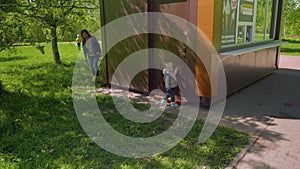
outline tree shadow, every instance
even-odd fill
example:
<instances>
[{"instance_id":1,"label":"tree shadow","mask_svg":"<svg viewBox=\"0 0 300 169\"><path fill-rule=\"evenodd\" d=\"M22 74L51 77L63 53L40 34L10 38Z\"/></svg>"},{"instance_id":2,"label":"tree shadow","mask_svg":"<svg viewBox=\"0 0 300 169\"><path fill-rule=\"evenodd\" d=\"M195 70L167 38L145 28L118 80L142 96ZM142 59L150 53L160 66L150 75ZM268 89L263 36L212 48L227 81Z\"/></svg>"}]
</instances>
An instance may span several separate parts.
<instances>
[{"instance_id":1,"label":"tree shadow","mask_svg":"<svg viewBox=\"0 0 300 169\"><path fill-rule=\"evenodd\" d=\"M197 137L203 126L203 122L197 122L187 138L181 143L169 151L163 154L159 157L137 159L121 157L104 150L90 139L82 128L77 118L73 105L72 98L68 90L60 92L50 93L45 92L37 96L32 96L17 92L8 92L4 95L0 96L0 109L1 113L0 124L0 155L3 156L4 162L8 162L11 159L18 162L18 166L26 168L31 168L36 165L44 167L50 164L54 168L59 168L63 165L67 165L73 168L80 166L85 166L96 165L100 168L120 168L125 165L132 166L142 166L146 168L167 168L181 162L183 167L193 166L195 162L204 164L207 166L222 166L229 163L228 158L223 158L223 154L234 157L237 145L242 146L246 140L244 134L241 138L241 133L235 132L221 127L213 137L203 146L197 145ZM224 160L221 164L218 160ZM226 148L222 149L226 143ZM222 134L222 138L218 137ZM164 163L160 158L164 159Z\"/></svg>"},{"instance_id":2,"label":"tree shadow","mask_svg":"<svg viewBox=\"0 0 300 169\"><path fill-rule=\"evenodd\" d=\"M270 166L270 164L267 164L261 161L253 160L250 160L243 162L246 163L250 165L252 167L250 168L261 169L277 169L274 167Z\"/></svg>"},{"instance_id":3,"label":"tree shadow","mask_svg":"<svg viewBox=\"0 0 300 169\"><path fill-rule=\"evenodd\" d=\"M28 59L28 57L22 56L12 56L8 57L0 57L0 62L7 62L16 61Z\"/></svg>"}]
</instances>

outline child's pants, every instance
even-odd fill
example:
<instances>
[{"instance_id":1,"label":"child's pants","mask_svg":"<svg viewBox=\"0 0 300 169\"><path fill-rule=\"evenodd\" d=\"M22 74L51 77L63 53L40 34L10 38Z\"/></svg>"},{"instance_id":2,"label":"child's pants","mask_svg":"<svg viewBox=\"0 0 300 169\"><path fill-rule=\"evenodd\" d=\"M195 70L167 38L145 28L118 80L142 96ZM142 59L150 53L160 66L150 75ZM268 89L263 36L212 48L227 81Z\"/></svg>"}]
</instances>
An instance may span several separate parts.
<instances>
[{"instance_id":1,"label":"child's pants","mask_svg":"<svg viewBox=\"0 0 300 169\"><path fill-rule=\"evenodd\" d=\"M167 101L168 98L171 97L171 102L175 102L174 92L174 88L169 88L171 89L167 89L165 98L163 98Z\"/></svg>"}]
</instances>

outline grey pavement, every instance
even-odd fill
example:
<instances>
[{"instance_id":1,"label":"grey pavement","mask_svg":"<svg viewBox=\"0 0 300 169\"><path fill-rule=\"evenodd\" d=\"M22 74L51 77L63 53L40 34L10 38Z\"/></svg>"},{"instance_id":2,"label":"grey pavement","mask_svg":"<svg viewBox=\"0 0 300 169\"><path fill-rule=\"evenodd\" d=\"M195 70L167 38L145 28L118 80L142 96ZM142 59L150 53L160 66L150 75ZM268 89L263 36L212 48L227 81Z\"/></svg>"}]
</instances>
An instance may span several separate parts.
<instances>
[{"instance_id":1,"label":"grey pavement","mask_svg":"<svg viewBox=\"0 0 300 169\"><path fill-rule=\"evenodd\" d=\"M221 124L250 134L251 138L250 144L237 156L227 168L250 169L296 169L300 168L300 133L298 129L300 128L300 57L291 57L283 56L281 58L280 69L268 76L247 87L235 94L228 97Z\"/></svg>"}]
</instances>

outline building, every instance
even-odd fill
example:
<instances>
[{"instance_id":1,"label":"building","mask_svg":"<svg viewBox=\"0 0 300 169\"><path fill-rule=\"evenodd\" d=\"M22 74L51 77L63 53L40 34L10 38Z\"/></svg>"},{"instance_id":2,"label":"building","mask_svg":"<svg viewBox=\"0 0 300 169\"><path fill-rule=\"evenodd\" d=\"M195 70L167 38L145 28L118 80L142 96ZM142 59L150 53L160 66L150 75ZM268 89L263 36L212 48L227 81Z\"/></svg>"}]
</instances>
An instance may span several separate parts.
<instances>
[{"instance_id":1,"label":"building","mask_svg":"<svg viewBox=\"0 0 300 169\"><path fill-rule=\"evenodd\" d=\"M175 15L188 21L193 24L203 32L221 59L226 76L228 94L232 93L250 84L271 73L278 67L280 47L280 30L283 0L129 0L100 0L101 5L101 21L103 26L119 18L133 14L145 12L158 12ZM194 52L182 42L176 39L161 35L151 33L149 34L140 34L124 39L113 48L108 51L105 57L105 65L107 83L111 83L112 77L119 64L128 56L136 51L149 48L158 48L172 52L185 62L196 77L197 85L197 95L205 97L211 97L211 85L207 71L201 60L196 57ZM163 89L162 75L161 70L152 69L142 71L134 77L130 84L130 89L145 93L149 93L154 89L159 88ZM165 62L164 57L157 53L149 52L146 57L149 63ZM104 30L103 41L104 51L109 39ZM149 29L158 29L160 25L151 25ZM176 30L176 27L170 26L170 29ZM214 57L212 54L204 57ZM184 76L182 81L187 81Z\"/></svg>"}]
</instances>

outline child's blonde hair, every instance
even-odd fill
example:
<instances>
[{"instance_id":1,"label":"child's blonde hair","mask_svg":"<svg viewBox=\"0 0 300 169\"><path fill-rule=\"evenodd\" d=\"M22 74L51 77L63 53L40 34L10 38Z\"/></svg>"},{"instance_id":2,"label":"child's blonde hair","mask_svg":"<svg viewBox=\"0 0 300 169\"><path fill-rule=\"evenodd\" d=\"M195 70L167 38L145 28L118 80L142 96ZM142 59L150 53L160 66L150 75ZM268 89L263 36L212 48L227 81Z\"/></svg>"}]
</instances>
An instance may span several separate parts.
<instances>
[{"instance_id":1,"label":"child's blonde hair","mask_svg":"<svg viewBox=\"0 0 300 169\"><path fill-rule=\"evenodd\" d=\"M165 65L167 69L173 69L173 63L171 62L167 62Z\"/></svg>"}]
</instances>

